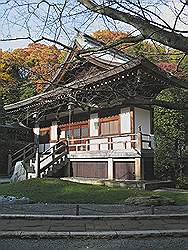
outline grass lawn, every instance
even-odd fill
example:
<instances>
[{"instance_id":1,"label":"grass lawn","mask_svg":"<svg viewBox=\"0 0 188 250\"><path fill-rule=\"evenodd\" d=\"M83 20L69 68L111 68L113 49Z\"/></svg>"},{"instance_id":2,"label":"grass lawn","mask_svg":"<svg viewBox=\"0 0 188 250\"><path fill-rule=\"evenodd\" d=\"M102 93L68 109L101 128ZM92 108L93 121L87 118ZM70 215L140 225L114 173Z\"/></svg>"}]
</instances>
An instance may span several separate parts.
<instances>
[{"instance_id":1,"label":"grass lawn","mask_svg":"<svg viewBox=\"0 0 188 250\"><path fill-rule=\"evenodd\" d=\"M64 181L57 179L31 179L19 183L3 184L0 185L0 195L10 195L18 197L22 197L24 196L30 198L35 202L60 203L95 203L102 204L123 203L129 197L155 195L159 194L159 195L171 198L175 200L179 205L188 205L188 193L178 193L164 192L160 193L154 192L149 192L142 190L131 189L123 188L111 188L103 186L99 186L75 183Z\"/></svg>"}]
</instances>

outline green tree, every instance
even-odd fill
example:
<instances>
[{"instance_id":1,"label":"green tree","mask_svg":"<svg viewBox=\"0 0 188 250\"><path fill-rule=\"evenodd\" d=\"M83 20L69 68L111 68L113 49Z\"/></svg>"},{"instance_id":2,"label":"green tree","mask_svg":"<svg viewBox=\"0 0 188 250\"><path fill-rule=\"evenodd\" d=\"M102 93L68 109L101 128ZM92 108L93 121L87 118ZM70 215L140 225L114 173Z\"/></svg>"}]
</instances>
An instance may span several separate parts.
<instances>
[{"instance_id":1,"label":"green tree","mask_svg":"<svg viewBox=\"0 0 188 250\"><path fill-rule=\"evenodd\" d=\"M155 142L156 146L155 151L155 169L157 177L162 178L167 178L176 179L181 172L182 168L182 162L183 156L185 152L185 116L184 112L173 110L166 109L161 107L155 107L154 112L154 120ZM185 97L185 92L180 89L175 88L162 91L157 98L161 100L169 101L170 102L185 101L186 95Z\"/></svg>"}]
</instances>

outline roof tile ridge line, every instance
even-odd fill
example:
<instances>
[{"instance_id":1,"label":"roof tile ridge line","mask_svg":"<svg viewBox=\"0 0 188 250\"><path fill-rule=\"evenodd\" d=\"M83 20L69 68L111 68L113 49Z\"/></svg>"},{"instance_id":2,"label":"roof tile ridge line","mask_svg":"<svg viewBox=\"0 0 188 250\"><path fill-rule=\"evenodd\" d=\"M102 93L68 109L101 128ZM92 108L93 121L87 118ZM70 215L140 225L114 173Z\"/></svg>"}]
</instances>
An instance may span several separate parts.
<instances>
[{"instance_id":1,"label":"roof tile ridge line","mask_svg":"<svg viewBox=\"0 0 188 250\"><path fill-rule=\"evenodd\" d=\"M62 62L63 66L62 68L61 65L58 71L52 80L52 83L56 82L55 81L58 77L66 66L66 62L71 54L71 53L76 54L76 50L73 48L77 46L81 48L82 48L80 44L78 43L77 38L80 36L84 38L84 37L88 38L99 45L105 45L105 43L98 40L92 37L87 34L82 32L75 28L75 29L77 32L77 33L72 44L73 49L68 53L63 63ZM130 60L136 59L135 57L128 55L115 48L110 48L107 50L118 53L120 55L125 58L129 59ZM54 84L49 84L47 88L43 91L47 93L48 88L52 86ZM114 66L114 67L118 67L122 65L116 65L118 66ZM70 63L71 59L70 57L70 61L67 63ZM62 76L61 74L60 79ZM63 85L66 86L66 85L67 84ZM113 69L115 68L110 68Z\"/></svg>"},{"instance_id":2,"label":"roof tile ridge line","mask_svg":"<svg viewBox=\"0 0 188 250\"><path fill-rule=\"evenodd\" d=\"M80 59L81 58L84 58L86 61L91 63L102 68L102 69L106 69L106 66L107 64L112 64L112 62L110 62L107 60L101 59L101 58L96 56L96 53L98 53L98 51L94 52L91 53L90 52L83 54L85 55L79 54ZM85 47L84 47L76 40L77 47L81 50L84 50ZM84 38L84 34L78 31L78 36L82 36L82 38ZM101 64L100 66L97 64L101 62L105 63L104 64L103 67ZM120 65L117 65L117 62L115 66L114 64L114 68L116 66L118 66ZM113 66L111 65L111 69ZM96 46L95 48L97 48ZM101 56L102 58L102 55Z\"/></svg>"},{"instance_id":3,"label":"roof tile ridge line","mask_svg":"<svg viewBox=\"0 0 188 250\"><path fill-rule=\"evenodd\" d=\"M101 72L99 72L94 76L88 77L81 80L76 80L72 82L68 83L61 87L56 88L52 90L45 92L42 93L37 95L23 100L18 102L7 105L4 106L6 107L10 107L10 108L14 106L15 105L23 104L28 101L32 101L31 102L36 100L40 97L42 97L52 93L53 94L54 92L63 90L64 88L68 88L76 83L81 83L87 81L85 80L90 80L90 81L96 77L100 76L100 74L103 79L107 73L111 71L115 72L117 68L118 69L122 67L123 69L127 69L128 68L124 66L127 65L132 64L134 61L137 62L141 63L142 59L146 59L144 57L140 56L140 58L134 58L130 60L125 63L118 66L116 66L108 70L103 72L103 75L101 75ZM113 75L115 73L111 74Z\"/></svg>"},{"instance_id":4,"label":"roof tile ridge line","mask_svg":"<svg viewBox=\"0 0 188 250\"><path fill-rule=\"evenodd\" d=\"M139 58L134 58L125 63L114 67L108 70L104 71L102 75L101 74L101 72L99 72L95 75L90 77L84 78L80 80L76 80L72 82L68 83L63 86L63 88L70 87L70 85L72 85L76 83L86 82L84 81L88 80L91 80L96 77L99 76L100 74L102 78L106 73L108 73L110 71L115 71L117 69L122 67L124 69L128 69L124 66L127 65L131 64L130 65L134 62L142 63L140 62L142 61L137 59Z\"/></svg>"},{"instance_id":5,"label":"roof tile ridge line","mask_svg":"<svg viewBox=\"0 0 188 250\"><path fill-rule=\"evenodd\" d=\"M24 104L28 102L29 100L30 102L28 103L32 103L32 102L37 100L38 99L42 97L44 97L49 94L50 94L59 90L62 90L63 87L59 87L53 90L47 91L49 92L44 92L39 94L23 100L13 103L6 105L4 107L9 109L10 108L15 106L16 105L22 106L22 104Z\"/></svg>"},{"instance_id":6,"label":"roof tile ridge line","mask_svg":"<svg viewBox=\"0 0 188 250\"><path fill-rule=\"evenodd\" d=\"M32 103L32 100L36 100L37 99L43 95L47 94L45 93L41 93L36 95L25 99L14 103L8 104L4 106L5 108L8 107L14 106L16 104L21 104L25 102L30 100Z\"/></svg>"},{"instance_id":7,"label":"roof tile ridge line","mask_svg":"<svg viewBox=\"0 0 188 250\"><path fill-rule=\"evenodd\" d=\"M103 42L99 40L98 40L95 38L91 36L76 29L78 32L78 34L80 34L84 37L86 37L86 39L90 39L91 40L95 43L100 46L105 45L107 44ZM110 47L112 48L108 48L104 50L108 50L119 54L120 55L124 57L126 57L130 59L134 59L136 57L127 54L118 49L114 47ZM98 53L96 52L98 51L94 52L94 53Z\"/></svg>"},{"instance_id":8,"label":"roof tile ridge line","mask_svg":"<svg viewBox=\"0 0 188 250\"><path fill-rule=\"evenodd\" d=\"M99 55L101 56L96 56L95 53L93 53L89 55L89 53L86 54L82 57L85 58L87 61L92 62L93 59L94 61L95 59L96 63L102 62L101 63L103 62L105 64L103 68L107 68L106 67L107 64L111 66L109 67L113 67L112 63L113 65L114 63L114 67L122 65L123 63L118 62L114 62L112 61L113 59L110 61L101 57L106 54ZM113 58L115 58L114 55ZM130 59L131 58L127 59L130 60ZM100 67L102 67L101 65ZM117 65L118 64L120 65Z\"/></svg>"},{"instance_id":9,"label":"roof tile ridge line","mask_svg":"<svg viewBox=\"0 0 188 250\"><path fill-rule=\"evenodd\" d=\"M92 41L94 43L98 46L106 45L107 44L103 42L99 40L98 40L95 38L75 28L75 29L78 33L78 36L82 36L82 37L87 39L88 40ZM124 53L116 48L108 48L104 50L111 50L109 51L115 50L113 51L119 54L121 54L121 56L126 57L130 57L132 60L133 56L128 55ZM98 51L94 52L92 53L98 53ZM88 52L89 54L89 51Z\"/></svg>"}]
</instances>

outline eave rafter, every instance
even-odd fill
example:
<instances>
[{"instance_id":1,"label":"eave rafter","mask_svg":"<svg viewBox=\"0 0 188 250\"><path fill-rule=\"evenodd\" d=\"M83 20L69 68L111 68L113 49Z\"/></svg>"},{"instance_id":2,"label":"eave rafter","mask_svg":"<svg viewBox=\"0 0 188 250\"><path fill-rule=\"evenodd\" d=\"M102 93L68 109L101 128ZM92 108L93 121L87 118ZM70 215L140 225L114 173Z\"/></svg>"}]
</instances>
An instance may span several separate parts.
<instances>
[{"instance_id":1,"label":"eave rafter","mask_svg":"<svg viewBox=\"0 0 188 250\"><path fill-rule=\"evenodd\" d=\"M68 103L71 101L74 105L76 107L84 110L90 108L98 108L109 107L118 103L126 105L157 105L169 108L182 110L183 109L188 109L187 106L172 104L165 102L156 100L157 95L164 89L172 86L176 87L180 83L178 79L163 71L157 70L153 64L148 65L148 61L143 61L142 58L130 61L127 63L100 74L99 73L91 77L76 80L54 90L42 94L16 104L17 105L8 105L11 107L7 107L7 113L13 117L22 117L22 121L26 117L31 117L33 113L36 113L45 115L50 110L53 112L57 112L67 110Z\"/></svg>"}]
</instances>

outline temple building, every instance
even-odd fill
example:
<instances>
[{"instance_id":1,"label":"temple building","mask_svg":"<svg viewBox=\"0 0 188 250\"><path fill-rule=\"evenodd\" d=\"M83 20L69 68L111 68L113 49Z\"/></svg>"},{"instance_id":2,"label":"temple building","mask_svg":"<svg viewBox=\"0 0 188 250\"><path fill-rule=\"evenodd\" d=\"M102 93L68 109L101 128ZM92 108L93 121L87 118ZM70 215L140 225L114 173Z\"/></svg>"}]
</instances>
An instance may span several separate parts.
<instances>
[{"instance_id":1,"label":"temple building","mask_svg":"<svg viewBox=\"0 0 188 250\"><path fill-rule=\"evenodd\" d=\"M171 87L184 87L179 79L161 69L143 57L131 57L113 48L101 49L101 43L88 35L79 32L73 44L73 50L69 52L53 80L43 93L19 102L5 106L6 112L13 117L19 116L22 120L27 122L33 129L35 136L35 154L28 162L28 178L47 176L55 176L60 177L65 176L114 180L151 180L155 177L153 167L154 155L153 106L159 103L156 99L157 95L164 89Z\"/></svg>"}]
</instances>

